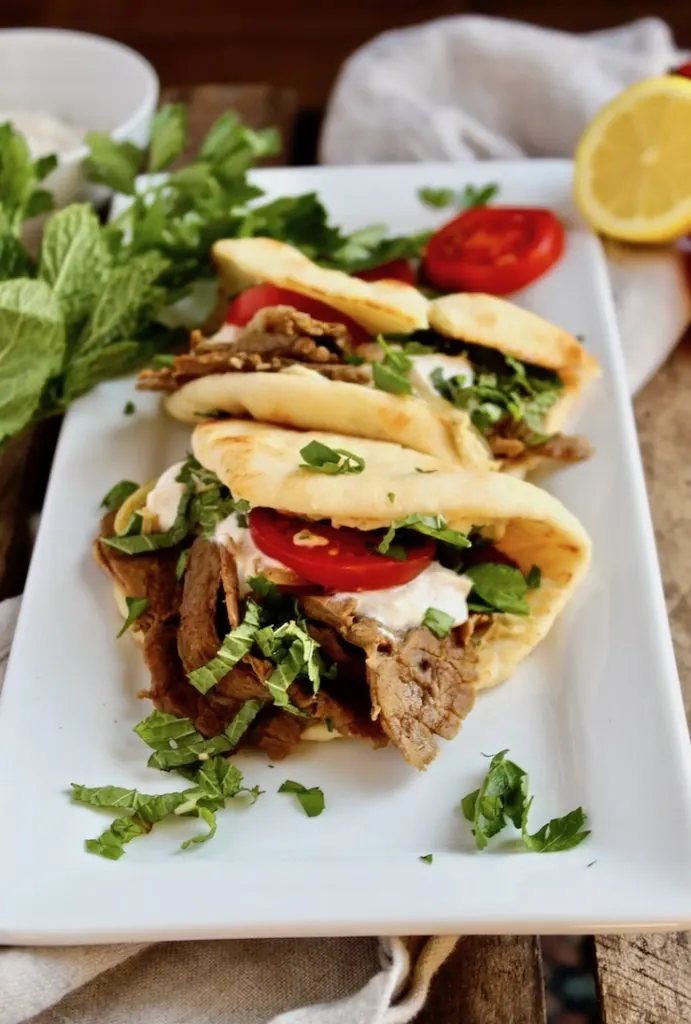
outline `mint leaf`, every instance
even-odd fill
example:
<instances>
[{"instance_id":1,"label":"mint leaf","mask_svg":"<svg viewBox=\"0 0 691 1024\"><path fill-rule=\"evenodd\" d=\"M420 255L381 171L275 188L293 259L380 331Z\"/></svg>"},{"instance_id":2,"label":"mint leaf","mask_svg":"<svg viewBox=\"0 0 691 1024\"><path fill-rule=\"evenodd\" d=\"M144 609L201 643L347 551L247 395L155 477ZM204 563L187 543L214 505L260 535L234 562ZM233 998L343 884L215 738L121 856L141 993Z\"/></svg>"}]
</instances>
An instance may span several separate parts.
<instances>
[{"instance_id":1,"label":"mint leaf","mask_svg":"<svg viewBox=\"0 0 691 1024\"><path fill-rule=\"evenodd\" d=\"M429 865L433 864L433 854L428 854L426 855L420 856L420 860L425 863Z\"/></svg>"},{"instance_id":2,"label":"mint leaf","mask_svg":"<svg viewBox=\"0 0 691 1024\"><path fill-rule=\"evenodd\" d=\"M125 853L124 846L133 839L150 832L151 826L138 817L124 816L114 820L109 828L102 833L98 838L87 840L85 846L88 851L108 859L117 860Z\"/></svg>"},{"instance_id":3,"label":"mint leaf","mask_svg":"<svg viewBox=\"0 0 691 1024\"><path fill-rule=\"evenodd\" d=\"M434 516L412 515L403 519L394 521L390 526L375 550L381 554L387 554L392 557L392 545L396 532L401 529L411 529L455 547L466 548L470 546L470 542L467 536L461 532L448 527L445 520L441 515Z\"/></svg>"},{"instance_id":4,"label":"mint leaf","mask_svg":"<svg viewBox=\"0 0 691 1024\"><path fill-rule=\"evenodd\" d=\"M179 582L183 577L186 570L191 548L185 548L179 555L176 565L176 578Z\"/></svg>"},{"instance_id":5,"label":"mint leaf","mask_svg":"<svg viewBox=\"0 0 691 1024\"><path fill-rule=\"evenodd\" d=\"M25 138L8 122L0 125L0 234L9 233L19 238L23 222L33 216L51 210L53 203L51 194L38 187L38 183L56 166L55 157L44 157L33 161Z\"/></svg>"},{"instance_id":6,"label":"mint leaf","mask_svg":"<svg viewBox=\"0 0 691 1024\"><path fill-rule=\"evenodd\" d=\"M104 242L101 225L92 207L88 204L74 204L54 214L47 223L42 241L37 276L49 284L63 311L65 322L70 329L85 319L98 295L110 265L110 256Z\"/></svg>"},{"instance_id":7,"label":"mint leaf","mask_svg":"<svg viewBox=\"0 0 691 1024\"><path fill-rule=\"evenodd\" d=\"M279 591L276 585L264 575L260 575L252 577L248 577L247 582L254 593L258 596L264 598L272 597L273 598L278 597Z\"/></svg>"},{"instance_id":8,"label":"mint leaf","mask_svg":"<svg viewBox=\"0 0 691 1024\"><path fill-rule=\"evenodd\" d=\"M310 442L299 451L304 461L299 467L314 471L333 475L342 474L359 474L365 469L365 460L352 452L342 449L334 449L316 440Z\"/></svg>"},{"instance_id":9,"label":"mint leaf","mask_svg":"<svg viewBox=\"0 0 691 1024\"><path fill-rule=\"evenodd\" d=\"M319 787L313 787L309 789L302 784L291 780L286 780L279 788L278 793L290 793L296 795L299 802L308 817L315 817L320 815L325 808L325 800L323 792Z\"/></svg>"},{"instance_id":10,"label":"mint leaf","mask_svg":"<svg viewBox=\"0 0 691 1024\"><path fill-rule=\"evenodd\" d=\"M461 805L464 816L470 822L478 851L486 848L490 839L502 831L509 822L520 830L524 845L533 852L559 852L573 848L589 836L590 832L583 828L587 819L584 811L579 807L560 818L554 818L532 835L528 832L527 821L532 802L528 789L529 782L527 773L513 762L506 759L507 750L503 750L492 757L489 768L481 787L465 796Z\"/></svg>"},{"instance_id":11,"label":"mint leaf","mask_svg":"<svg viewBox=\"0 0 691 1024\"><path fill-rule=\"evenodd\" d=\"M250 650L261 621L261 609L254 601L248 600L243 622L226 635L216 656L206 664L188 674L189 682L202 694L208 693Z\"/></svg>"},{"instance_id":12,"label":"mint leaf","mask_svg":"<svg viewBox=\"0 0 691 1024\"><path fill-rule=\"evenodd\" d=\"M8 279L34 276L34 264L29 254L16 236L6 229L0 236L0 282Z\"/></svg>"},{"instance_id":13,"label":"mint leaf","mask_svg":"<svg viewBox=\"0 0 691 1024\"><path fill-rule=\"evenodd\" d=\"M64 380L62 399L64 404L68 404L92 388L103 380L119 376L133 370L142 363L142 348L136 341L121 341L110 344L104 348L88 351L82 355L75 355L68 364Z\"/></svg>"},{"instance_id":14,"label":"mint leaf","mask_svg":"<svg viewBox=\"0 0 691 1024\"><path fill-rule=\"evenodd\" d=\"M530 615L530 606L524 598L529 589L528 582L519 569L505 564L488 562L468 567L464 572L473 582L473 588L469 599L476 604L478 598L488 610L521 615Z\"/></svg>"},{"instance_id":15,"label":"mint leaf","mask_svg":"<svg viewBox=\"0 0 691 1024\"><path fill-rule=\"evenodd\" d=\"M425 613L422 622L437 638L442 639L446 638L449 634L454 625L454 618L447 613L436 608L430 607Z\"/></svg>"},{"instance_id":16,"label":"mint leaf","mask_svg":"<svg viewBox=\"0 0 691 1024\"><path fill-rule=\"evenodd\" d=\"M500 186L496 183L491 183L484 186L476 187L470 184L465 187L462 198L462 204L466 209L489 204L498 194L500 190Z\"/></svg>"},{"instance_id":17,"label":"mint leaf","mask_svg":"<svg viewBox=\"0 0 691 1024\"><path fill-rule=\"evenodd\" d=\"M538 589L541 584L541 570L539 566L533 565L529 571L525 578L527 586L529 590Z\"/></svg>"},{"instance_id":18,"label":"mint leaf","mask_svg":"<svg viewBox=\"0 0 691 1024\"><path fill-rule=\"evenodd\" d=\"M442 208L454 205L456 194L452 188L437 188L423 187L418 190L417 195L421 202L428 206L435 208Z\"/></svg>"},{"instance_id":19,"label":"mint leaf","mask_svg":"<svg viewBox=\"0 0 691 1024\"><path fill-rule=\"evenodd\" d=\"M290 702L287 693L289 687L298 676L305 675L312 684L313 693L317 694L320 684L323 665L319 653L319 645L297 621L291 620L274 629L273 627L266 628L256 637L258 645L264 654L276 663L276 668L266 682L267 687L276 705L294 714L301 714Z\"/></svg>"},{"instance_id":20,"label":"mint leaf","mask_svg":"<svg viewBox=\"0 0 691 1024\"><path fill-rule=\"evenodd\" d=\"M237 746L240 740L264 706L264 702L258 699L248 699L244 703L231 722L227 727L224 734L230 743L232 750Z\"/></svg>"},{"instance_id":21,"label":"mint leaf","mask_svg":"<svg viewBox=\"0 0 691 1024\"><path fill-rule=\"evenodd\" d=\"M388 366L381 362L373 362L372 367L373 381L376 388L393 394L404 395L411 395L413 392L412 384L402 373Z\"/></svg>"},{"instance_id":22,"label":"mint leaf","mask_svg":"<svg viewBox=\"0 0 691 1024\"><path fill-rule=\"evenodd\" d=\"M249 700L244 702L223 733L208 739L199 733L190 719L182 718L155 711L132 729L155 752L149 757L148 766L166 771L200 763L209 764L210 760L233 751L263 706L263 702L259 700Z\"/></svg>"},{"instance_id":23,"label":"mint leaf","mask_svg":"<svg viewBox=\"0 0 691 1024\"><path fill-rule=\"evenodd\" d=\"M167 531L147 534L141 533L130 535L102 538L103 542L109 546L126 554L133 555L174 547L186 538L189 531L188 510L192 495L188 488L183 495L172 527Z\"/></svg>"},{"instance_id":24,"label":"mint leaf","mask_svg":"<svg viewBox=\"0 0 691 1024\"><path fill-rule=\"evenodd\" d=\"M100 506L104 508L109 512L117 511L127 498L139 488L139 484L128 480L121 480L112 487L104 497Z\"/></svg>"},{"instance_id":25,"label":"mint leaf","mask_svg":"<svg viewBox=\"0 0 691 1024\"><path fill-rule=\"evenodd\" d=\"M131 628L134 623L143 613L148 608L149 602L148 597L136 597L126 596L125 600L128 612L122 627L115 637L120 638L123 634Z\"/></svg>"},{"instance_id":26,"label":"mint leaf","mask_svg":"<svg viewBox=\"0 0 691 1024\"><path fill-rule=\"evenodd\" d=\"M45 282L20 279L0 283L0 365L2 372L3 385L0 391L0 445L7 438L19 432L29 423L40 404L43 392L49 380L59 372L65 349L65 333L62 315L58 303Z\"/></svg>"},{"instance_id":27,"label":"mint leaf","mask_svg":"<svg viewBox=\"0 0 691 1024\"><path fill-rule=\"evenodd\" d=\"M85 162L85 166L89 179L94 182L103 184L117 192L132 195L135 191L135 182L142 164L143 150L129 141L115 141L107 132L87 132L86 142L90 149L90 153Z\"/></svg>"},{"instance_id":28,"label":"mint leaf","mask_svg":"<svg viewBox=\"0 0 691 1024\"><path fill-rule=\"evenodd\" d=\"M148 166L149 173L156 173L167 169L181 154L187 146L187 118L186 109L183 104L169 104L162 107L154 116L151 126Z\"/></svg>"},{"instance_id":29,"label":"mint leaf","mask_svg":"<svg viewBox=\"0 0 691 1024\"><path fill-rule=\"evenodd\" d=\"M276 129L269 128L256 131L245 126L234 112L228 110L218 118L209 131L200 149L198 160L210 163L217 169L221 168L225 179L246 172L259 158L277 154L280 150L280 138Z\"/></svg>"}]
</instances>

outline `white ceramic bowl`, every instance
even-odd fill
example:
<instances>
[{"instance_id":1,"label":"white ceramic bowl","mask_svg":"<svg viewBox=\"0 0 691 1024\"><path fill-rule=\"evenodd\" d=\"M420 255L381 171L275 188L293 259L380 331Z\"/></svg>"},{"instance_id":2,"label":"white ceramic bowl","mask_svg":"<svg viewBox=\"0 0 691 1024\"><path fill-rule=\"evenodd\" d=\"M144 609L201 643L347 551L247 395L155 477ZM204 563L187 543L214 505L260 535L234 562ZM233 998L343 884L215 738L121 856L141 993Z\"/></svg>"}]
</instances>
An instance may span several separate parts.
<instances>
[{"instance_id":1,"label":"white ceramic bowl","mask_svg":"<svg viewBox=\"0 0 691 1024\"><path fill-rule=\"evenodd\" d=\"M142 146L147 141L152 117L158 101L159 83L155 70L141 55L120 43L96 35L57 29L19 29L0 30L0 111L46 111L74 125L90 130L106 131L118 141L128 140ZM45 186L53 192L57 207L78 199L95 200L103 195L103 190L86 184L81 165L89 149L83 145L60 155L59 167L45 180Z\"/></svg>"}]
</instances>

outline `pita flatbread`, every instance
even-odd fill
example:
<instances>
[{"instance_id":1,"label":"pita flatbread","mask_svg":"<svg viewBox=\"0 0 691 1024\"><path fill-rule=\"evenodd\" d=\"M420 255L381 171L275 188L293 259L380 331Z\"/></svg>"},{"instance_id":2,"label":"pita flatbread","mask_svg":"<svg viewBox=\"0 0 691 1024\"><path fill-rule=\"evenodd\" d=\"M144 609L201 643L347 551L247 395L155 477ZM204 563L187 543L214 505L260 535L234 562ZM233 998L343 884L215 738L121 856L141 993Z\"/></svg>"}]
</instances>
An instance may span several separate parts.
<instances>
[{"instance_id":1,"label":"pita flatbread","mask_svg":"<svg viewBox=\"0 0 691 1024\"><path fill-rule=\"evenodd\" d=\"M413 287L392 281L367 283L337 271L324 270L291 246L265 238L221 240L212 249L225 286L233 291L263 280L324 301L345 313L374 333L409 332L429 325L444 336L487 347L559 373L565 383L563 393L544 419L547 434L561 431L585 383L600 372L597 363L573 335L531 313L495 296L476 294L451 295L429 302ZM326 379L311 369L297 366L278 373L228 373L198 378L184 385L165 400L168 411L175 417L191 424L212 410L302 430L314 429L398 443L460 465L503 471L524 477L542 458L529 453L518 459L495 459L482 436L474 429L467 414L435 395L406 396L390 394L369 386Z\"/></svg>"},{"instance_id":2,"label":"pita flatbread","mask_svg":"<svg viewBox=\"0 0 691 1024\"><path fill-rule=\"evenodd\" d=\"M517 563L525 574L536 563L542 571L542 585L528 595L532 615L526 617L497 613L479 645L479 689L493 686L510 676L517 665L544 637L586 571L590 556L590 541L580 522L553 495L507 474L488 473L464 467L452 469L439 460L388 443L313 432L298 433L256 423L228 420L202 423L194 431L192 443L195 456L225 482L236 497L246 499L252 506L264 506L310 519L330 519L335 524L369 530L388 526L391 522L413 514L442 515L452 528L467 531L479 524L493 536L498 547ZM313 439L335 448L347 448L365 459L365 469L359 476L318 474L301 468L300 449Z\"/></svg>"},{"instance_id":3,"label":"pita flatbread","mask_svg":"<svg viewBox=\"0 0 691 1024\"><path fill-rule=\"evenodd\" d=\"M268 238L224 239L213 244L212 251L223 285L232 293L261 282L268 282L324 302L350 317L373 334L392 332L408 332L428 326L427 312L428 301L415 287L393 280L370 282L360 280L340 271L323 269L290 245Z\"/></svg>"}]
</instances>

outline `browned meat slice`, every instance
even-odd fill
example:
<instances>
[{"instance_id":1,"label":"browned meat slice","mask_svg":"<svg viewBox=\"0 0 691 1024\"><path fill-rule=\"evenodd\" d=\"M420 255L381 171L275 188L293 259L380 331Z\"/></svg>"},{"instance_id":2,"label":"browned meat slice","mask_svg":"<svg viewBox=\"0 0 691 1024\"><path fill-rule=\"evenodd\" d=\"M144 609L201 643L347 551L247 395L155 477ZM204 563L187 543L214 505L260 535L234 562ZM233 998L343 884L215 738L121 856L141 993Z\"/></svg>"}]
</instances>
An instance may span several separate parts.
<instances>
[{"instance_id":1,"label":"browned meat slice","mask_svg":"<svg viewBox=\"0 0 691 1024\"><path fill-rule=\"evenodd\" d=\"M399 749L405 758L417 768L424 769L437 754L436 735L451 740L474 704L477 654L474 647L462 645L456 630L443 639L438 639L427 628L419 627L396 639L388 638L373 620L355 618L353 602L310 596L300 599L307 615L334 628L347 641L364 649L373 720L379 720L384 732Z\"/></svg>"},{"instance_id":2,"label":"browned meat slice","mask_svg":"<svg viewBox=\"0 0 691 1024\"><path fill-rule=\"evenodd\" d=\"M468 619L457 630L457 634L460 642L464 647L469 644L472 638L478 639L488 629L492 622L492 615L485 613L470 613Z\"/></svg>"},{"instance_id":3,"label":"browned meat slice","mask_svg":"<svg viewBox=\"0 0 691 1024\"><path fill-rule=\"evenodd\" d=\"M176 356L172 366L158 370L146 369L140 375L138 386L143 389L173 391L196 377L229 372L277 372L296 363L312 368L334 379L366 384L370 379L369 367L346 364L343 357L352 354L353 348L346 328L340 324L324 323L289 307L279 306L259 311L250 324L231 342L205 343L193 334L190 352Z\"/></svg>"},{"instance_id":4,"label":"browned meat slice","mask_svg":"<svg viewBox=\"0 0 691 1024\"><path fill-rule=\"evenodd\" d=\"M581 435L570 436L559 433L550 436L545 442L535 445L528 444L524 436L521 423L515 427L509 424L486 437L494 457L510 460L535 455L545 458L568 462L575 462L587 459L593 454L593 449L587 439Z\"/></svg>"},{"instance_id":5,"label":"browned meat slice","mask_svg":"<svg viewBox=\"0 0 691 1024\"><path fill-rule=\"evenodd\" d=\"M177 551L164 550L155 553L133 556L124 554L104 543L102 538L114 535L114 513L103 517L100 535L94 543L93 550L95 558L125 597L148 597L148 609L134 622L133 629L146 631L157 619L163 620L177 613L180 604L181 588L176 578Z\"/></svg>"},{"instance_id":6,"label":"browned meat slice","mask_svg":"<svg viewBox=\"0 0 691 1024\"><path fill-rule=\"evenodd\" d=\"M259 721L251 731L250 744L263 750L271 760L281 760L290 754L300 740L301 734L309 723L308 718L302 718L284 711L276 711Z\"/></svg>"},{"instance_id":7,"label":"browned meat slice","mask_svg":"<svg viewBox=\"0 0 691 1024\"><path fill-rule=\"evenodd\" d=\"M218 546L220 559L221 580L225 596L225 605L230 627L235 628L240 622L239 608L239 583L236 563L232 552L224 545Z\"/></svg>"}]
</instances>

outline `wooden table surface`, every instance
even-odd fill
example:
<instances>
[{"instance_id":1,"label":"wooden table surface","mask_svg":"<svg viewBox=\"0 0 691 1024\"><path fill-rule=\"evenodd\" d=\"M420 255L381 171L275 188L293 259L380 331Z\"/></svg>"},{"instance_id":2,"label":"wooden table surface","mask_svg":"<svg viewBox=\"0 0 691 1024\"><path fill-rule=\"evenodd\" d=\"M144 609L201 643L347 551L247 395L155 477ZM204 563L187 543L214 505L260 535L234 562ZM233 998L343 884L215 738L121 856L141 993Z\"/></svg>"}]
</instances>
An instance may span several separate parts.
<instances>
[{"instance_id":1,"label":"wooden table surface","mask_svg":"<svg viewBox=\"0 0 691 1024\"><path fill-rule=\"evenodd\" d=\"M691 712L691 444L691 337L685 338L662 370L635 400L636 416L672 629L687 712ZM540 941L537 936L463 937L434 980L427 1005L415 1024L545 1024L546 1012ZM691 934L679 934L596 937L592 940L602 1024L684 1024L691 1021ZM60 424L48 423L10 444L0 460L0 598L21 592L30 552L29 511L39 509ZM263 86L207 87L171 91L167 97L189 102L193 135L197 140L218 112L232 106L252 125L280 124L284 134L286 163L289 159L295 99L292 92Z\"/></svg>"}]
</instances>

